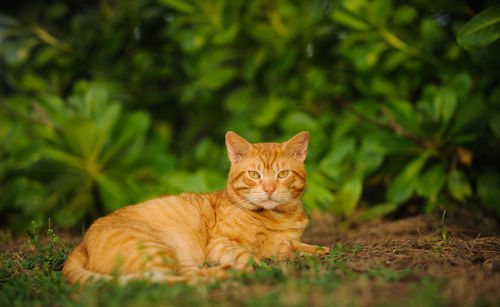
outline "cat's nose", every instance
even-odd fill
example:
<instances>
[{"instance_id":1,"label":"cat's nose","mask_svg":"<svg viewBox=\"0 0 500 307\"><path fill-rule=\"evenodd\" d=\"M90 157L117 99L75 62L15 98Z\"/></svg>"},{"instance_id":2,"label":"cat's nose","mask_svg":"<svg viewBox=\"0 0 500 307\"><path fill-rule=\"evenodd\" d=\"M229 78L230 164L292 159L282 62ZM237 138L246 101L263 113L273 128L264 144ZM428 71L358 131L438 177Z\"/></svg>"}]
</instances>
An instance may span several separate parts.
<instances>
[{"instance_id":1,"label":"cat's nose","mask_svg":"<svg viewBox=\"0 0 500 307\"><path fill-rule=\"evenodd\" d=\"M274 192L276 187L275 186L274 184L265 184L264 186L263 184L263 189L269 196L270 198L273 192Z\"/></svg>"}]
</instances>

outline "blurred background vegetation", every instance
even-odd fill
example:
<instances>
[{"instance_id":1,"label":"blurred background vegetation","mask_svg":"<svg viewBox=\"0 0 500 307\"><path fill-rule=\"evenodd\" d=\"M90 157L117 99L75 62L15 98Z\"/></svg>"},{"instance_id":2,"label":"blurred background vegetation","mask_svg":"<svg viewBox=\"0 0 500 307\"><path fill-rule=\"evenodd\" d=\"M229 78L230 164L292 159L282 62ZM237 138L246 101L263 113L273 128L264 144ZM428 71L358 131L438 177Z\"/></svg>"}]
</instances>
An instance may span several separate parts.
<instances>
[{"instance_id":1,"label":"blurred background vegetation","mask_svg":"<svg viewBox=\"0 0 500 307\"><path fill-rule=\"evenodd\" d=\"M112 0L88 1L37 0L1 3L0 24L0 225L22 231L32 222L81 227L97 217L125 205L159 195L189 191L206 192L224 188L229 165L224 146L224 132L232 129L252 142L283 141L302 130L310 130L311 138L307 161L308 187L303 200L306 208L325 210L355 221L396 212L428 212L437 207L464 206L500 216L500 44L500 10L493 1L367 0L276 1L210 0Z\"/></svg>"}]
</instances>

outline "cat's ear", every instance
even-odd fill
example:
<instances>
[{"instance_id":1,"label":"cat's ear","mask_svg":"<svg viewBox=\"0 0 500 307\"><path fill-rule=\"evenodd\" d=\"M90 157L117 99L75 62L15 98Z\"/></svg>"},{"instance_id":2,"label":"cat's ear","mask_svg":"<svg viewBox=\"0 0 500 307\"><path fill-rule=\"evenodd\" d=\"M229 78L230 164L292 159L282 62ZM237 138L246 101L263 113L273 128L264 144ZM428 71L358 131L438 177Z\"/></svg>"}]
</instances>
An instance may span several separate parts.
<instances>
[{"instance_id":1,"label":"cat's ear","mask_svg":"<svg viewBox=\"0 0 500 307\"><path fill-rule=\"evenodd\" d=\"M307 153L307 149L309 141L309 131L302 131L293 137L283 144L283 148L295 159L300 162L304 162Z\"/></svg>"},{"instance_id":2,"label":"cat's ear","mask_svg":"<svg viewBox=\"0 0 500 307\"><path fill-rule=\"evenodd\" d=\"M236 163L246 156L249 150L251 149L252 145L247 141L236 133L232 131L227 131L225 138L229 159L232 163Z\"/></svg>"}]
</instances>

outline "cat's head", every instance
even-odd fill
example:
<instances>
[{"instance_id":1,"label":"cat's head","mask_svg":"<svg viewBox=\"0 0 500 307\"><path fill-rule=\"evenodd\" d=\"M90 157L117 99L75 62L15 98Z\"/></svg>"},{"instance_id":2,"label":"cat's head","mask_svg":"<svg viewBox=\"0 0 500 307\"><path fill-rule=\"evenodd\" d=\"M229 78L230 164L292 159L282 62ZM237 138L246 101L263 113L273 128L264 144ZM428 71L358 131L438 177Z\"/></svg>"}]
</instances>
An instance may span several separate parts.
<instances>
[{"instance_id":1,"label":"cat's head","mask_svg":"<svg viewBox=\"0 0 500 307\"><path fill-rule=\"evenodd\" d=\"M273 209L281 205L293 203L299 205L302 194L305 187L305 179L306 175L304 164L309 138L309 132L305 131L299 133L284 143L258 143L252 144L234 132L228 131L226 135L226 144L231 165L228 180L227 188L237 205L250 210Z\"/></svg>"}]
</instances>

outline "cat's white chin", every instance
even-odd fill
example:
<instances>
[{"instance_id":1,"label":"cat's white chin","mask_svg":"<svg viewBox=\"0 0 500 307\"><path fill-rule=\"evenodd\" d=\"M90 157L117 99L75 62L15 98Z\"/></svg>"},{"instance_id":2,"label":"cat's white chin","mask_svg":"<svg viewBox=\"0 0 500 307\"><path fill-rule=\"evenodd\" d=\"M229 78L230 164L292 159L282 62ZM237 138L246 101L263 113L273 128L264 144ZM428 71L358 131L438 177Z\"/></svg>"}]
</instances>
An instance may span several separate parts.
<instances>
[{"instance_id":1,"label":"cat's white chin","mask_svg":"<svg viewBox=\"0 0 500 307\"><path fill-rule=\"evenodd\" d=\"M267 200L260 203L259 202L259 206L260 206L265 209L273 209L280 205L280 203L273 200Z\"/></svg>"}]
</instances>

